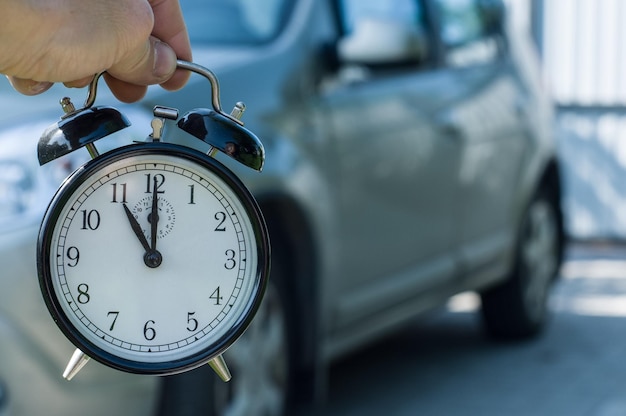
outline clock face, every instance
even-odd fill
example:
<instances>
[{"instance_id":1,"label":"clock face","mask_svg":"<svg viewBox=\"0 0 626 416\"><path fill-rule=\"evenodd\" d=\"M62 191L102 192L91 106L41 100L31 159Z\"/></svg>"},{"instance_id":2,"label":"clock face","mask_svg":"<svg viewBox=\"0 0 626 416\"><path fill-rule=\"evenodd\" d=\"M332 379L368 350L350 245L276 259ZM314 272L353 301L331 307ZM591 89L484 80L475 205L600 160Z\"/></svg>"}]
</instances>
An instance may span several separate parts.
<instances>
[{"instance_id":1,"label":"clock face","mask_svg":"<svg viewBox=\"0 0 626 416\"><path fill-rule=\"evenodd\" d=\"M170 145L153 144L132 146L93 161L70 178L53 199L40 234L39 258L42 289L49 308L61 328L83 351L97 359L129 371L152 372L175 367L199 365L225 349L241 334L251 319L261 299L267 273L268 249L264 225L255 203L239 182L219 164L205 156Z\"/></svg>"}]
</instances>

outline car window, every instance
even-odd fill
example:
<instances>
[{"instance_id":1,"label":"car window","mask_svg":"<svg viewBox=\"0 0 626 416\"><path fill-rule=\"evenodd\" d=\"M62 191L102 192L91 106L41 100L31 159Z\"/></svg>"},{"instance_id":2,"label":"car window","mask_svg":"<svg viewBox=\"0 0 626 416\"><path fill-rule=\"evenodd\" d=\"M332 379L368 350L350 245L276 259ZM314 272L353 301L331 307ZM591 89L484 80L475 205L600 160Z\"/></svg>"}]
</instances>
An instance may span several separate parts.
<instances>
[{"instance_id":1,"label":"car window","mask_svg":"<svg viewBox=\"0 0 626 416\"><path fill-rule=\"evenodd\" d=\"M389 69L400 70L414 69L418 65L422 65L427 62L431 51L422 0L338 0L336 2L342 36L338 44L339 57L342 62L354 63L368 66L371 71L383 72Z\"/></svg>"},{"instance_id":2,"label":"car window","mask_svg":"<svg viewBox=\"0 0 626 416\"><path fill-rule=\"evenodd\" d=\"M252 45L268 42L278 35L282 29L294 2L293 0L181 0L181 5L188 28L190 39L193 44L199 43L221 45Z\"/></svg>"},{"instance_id":3,"label":"car window","mask_svg":"<svg viewBox=\"0 0 626 416\"><path fill-rule=\"evenodd\" d=\"M498 55L497 39L493 30L493 17L485 6L485 0L435 0L440 22L439 35L445 49L445 56L447 64L462 66L493 60Z\"/></svg>"},{"instance_id":4,"label":"car window","mask_svg":"<svg viewBox=\"0 0 626 416\"><path fill-rule=\"evenodd\" d=\"M380 19L385 19L402 24L423 26L423 15L422 10L417 0L340 0L341 21L345 34L351 33L358 21L372 17Z\"/></svg>"}]
</instances>

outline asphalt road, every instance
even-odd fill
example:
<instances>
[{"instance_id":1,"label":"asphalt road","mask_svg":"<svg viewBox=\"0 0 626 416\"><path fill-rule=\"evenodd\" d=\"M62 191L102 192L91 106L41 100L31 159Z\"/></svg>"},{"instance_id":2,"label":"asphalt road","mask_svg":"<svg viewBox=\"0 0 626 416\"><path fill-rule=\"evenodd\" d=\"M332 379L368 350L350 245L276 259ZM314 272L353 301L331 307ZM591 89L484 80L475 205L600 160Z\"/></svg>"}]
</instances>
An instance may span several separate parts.
<instances>
[{"instance_id":1,"label":"asphalt road","mask_svg":"<svg viewBox=\"0 0 626 416\"><path fill-rule=\"evenodd\" d=\"M308 416L370 415L483 416L626 416L626 246L596 245L571 245L561 272L562 278L555 288L551 300L552 319L542 337L532 342L516 343L494 343L483 336L477 314L478 299L472 294L464 294L452 299L446 307L418 321L410 328L335 364L331 370L329 399L325 406L302 412Z\"/></svg>"}]
</instances>

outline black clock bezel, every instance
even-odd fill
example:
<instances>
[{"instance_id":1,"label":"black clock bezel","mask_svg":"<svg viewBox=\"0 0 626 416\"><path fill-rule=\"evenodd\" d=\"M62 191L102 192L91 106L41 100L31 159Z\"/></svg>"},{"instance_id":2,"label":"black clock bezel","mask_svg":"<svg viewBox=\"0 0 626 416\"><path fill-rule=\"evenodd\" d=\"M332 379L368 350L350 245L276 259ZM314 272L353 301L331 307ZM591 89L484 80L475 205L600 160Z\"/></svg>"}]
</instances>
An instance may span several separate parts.
<instances>
[{"instance_id":1,"label":"black clock bezel","mask_svg":"<svg viewBox=\"0 0 626 416\"><path fill-rule=\"evenodd\" d=\"M156 375L172 375L201 366L221 354L241 336L252 320L261 303L268 282L270 267L270 242L266 224L258 204L253 196L237 176L220 162L209 156L193 149L170 143L156 142L147 142L125 146L111 151L91 160L80 167L67 178L56 192L45 213L39 232L37 244L37 265L40 288L46 305L54 321L67 338L78 348L90 357L110 367L130 373ZM214 173L228 185L238 197L251 222L256 240L258 261L252 298L246 303L245 311L228 331L215 342L200 351L178 360L158 362L147 362L130 360L111 353L95 345L74 326L65 313L57 298L52 280L50 257L53 231L63 208L71 196L85 180L99 170L113 163L126 158L145 155L157 155L185 159Z\"/></svg>"}]
</instances>

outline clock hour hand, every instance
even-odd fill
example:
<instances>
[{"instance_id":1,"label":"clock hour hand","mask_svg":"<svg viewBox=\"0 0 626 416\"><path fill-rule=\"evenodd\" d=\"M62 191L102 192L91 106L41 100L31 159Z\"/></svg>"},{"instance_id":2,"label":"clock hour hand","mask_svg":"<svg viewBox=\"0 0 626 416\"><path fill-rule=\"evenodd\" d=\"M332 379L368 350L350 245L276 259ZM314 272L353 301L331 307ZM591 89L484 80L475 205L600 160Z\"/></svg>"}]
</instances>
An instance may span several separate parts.
<instances>
[{"instance_id":1,"label":"clock hour hand","mask_svg":"<svg viewBox=\"0 0 626 416\"><path fill-rule=\"evenodd\" d=\"M132 213L125 203L123 205L126 215L127 216L133 231L146 251L147 252L151 251L151 248L142 230L140 225L134 217Z\"/></svg>"},{"instance_id":2,"label":"clock hour hand","mask_svg":"<svg viewBox=\"0 0 626 416\"><path fill-rule=\"evenodd\" d=\"M130 223L131 227L145 250L144 258L144 262L146 266L152 268L156 268L160 266L162 262L162 257L161 253L157 250L152 248L148 242L139 224L126 204L123 204L124 209Z\"/></svg>"}]
</instances>

